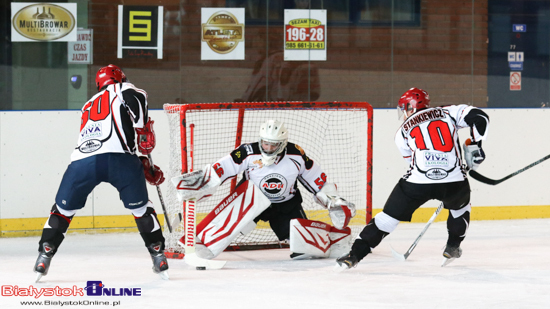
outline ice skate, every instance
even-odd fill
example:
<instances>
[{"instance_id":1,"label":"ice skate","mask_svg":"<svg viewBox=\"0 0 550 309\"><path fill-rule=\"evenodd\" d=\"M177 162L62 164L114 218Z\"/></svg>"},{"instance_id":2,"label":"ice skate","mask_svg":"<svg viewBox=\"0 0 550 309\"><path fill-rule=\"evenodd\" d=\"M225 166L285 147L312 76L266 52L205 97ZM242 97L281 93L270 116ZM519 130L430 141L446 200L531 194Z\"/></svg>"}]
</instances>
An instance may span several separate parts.
<instances>
[{"instance_id":1,"label":"ice skate","mask_svg":"<svg viewBox=\"0 0 550 309\"><path fill-rule=\"evenodd\" d=\"M161 249L162 244L159 242L151 244L148 248L148 252L149 251L153 262L153 266L152 268L154 272L158 274L162 279L167 280L169 279L168 268L169 268L166 257L164 253Z\"/></svg>"},{"instance_id":2,"label":"ice skate","mask_svg":"<svg viewBox=\"0 0 550 309\"><path fill-rule=\"evenodd\" d=\"M444 259L441 266L443 267L447 265L456 259L460 257L462 253L462 249L458 246L456 247L448 245L447 245L443 253Z\"/></svg>"},{"instance_id":3,"label":"ice skate","mask_svg":"<svg viewBox=\"0 0 550 309\"><path fill-rule=\"evenodd\" d=\"M53 256L55 251L55 247L52 246L47 243L43 243L42 248L39 254L34 267L34 271L35 273L36 271L37 275L35 282L38 282L41 278L43 276L47 275L50 266L51 260Z\"/></svg>"},{"instance_id":4,"label":"ice skate","mask_svg":"<svg viewBox=\"0 0 550 309\"><path fill-rule=\"evenodd\" d=\"M336 260L337 264L335 267L336 270L341 271L349 269L356 267L359 261L357 257L350 252L350 253L347 254L341 257Z\"/></svg>"}]
</instances>

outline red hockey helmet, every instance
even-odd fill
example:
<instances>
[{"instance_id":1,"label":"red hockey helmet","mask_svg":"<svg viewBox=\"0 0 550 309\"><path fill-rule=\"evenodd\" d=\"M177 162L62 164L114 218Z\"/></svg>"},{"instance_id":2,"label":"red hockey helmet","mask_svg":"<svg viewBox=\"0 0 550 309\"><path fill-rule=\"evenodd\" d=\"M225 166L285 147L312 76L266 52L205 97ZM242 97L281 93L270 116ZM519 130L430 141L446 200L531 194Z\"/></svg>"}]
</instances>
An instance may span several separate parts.
<instances>
[{"instance_id":1,"label":"red hockey helmet","mask_svg":"<svg viewBox=\"0 0 550 309\"><path fill-rule=\"evenodd\" d=\"M429 107L430 100L429 95L426 91L418 88L411 88L403 94L399 100L398 105L398 110L404 113L407 111L411 111L415 112L418 110L424 109Z\"/></svg>"},{"instance_id":2,"label":"red hockey helmet","mask_svg":"<svg viewBox=\"0 0 550 309\"><path fill-rule=\"evenodd\" d=\"M126 76L122 70L118 66L111 64L107 66L99 69L96 75L96 85L98 90L99 90L108 85L117 83L126 82L127 80Z\"/></svg>"}]
</instances>

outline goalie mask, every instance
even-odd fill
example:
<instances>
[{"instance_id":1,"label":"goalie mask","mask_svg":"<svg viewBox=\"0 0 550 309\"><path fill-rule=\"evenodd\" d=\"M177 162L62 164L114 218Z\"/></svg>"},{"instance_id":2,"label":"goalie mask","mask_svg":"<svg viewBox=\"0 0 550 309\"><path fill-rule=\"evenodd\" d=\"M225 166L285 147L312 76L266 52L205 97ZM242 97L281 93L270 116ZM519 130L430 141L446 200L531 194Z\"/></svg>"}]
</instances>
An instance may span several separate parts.
<instances>
[{"instance_id":1,"label":"goalie mask","mask_svg":"<svg viewBox=\"0 0 550 309\"><path fill-rule=\"evenodd\" d=\"M125 82L127 81L126 75L124 73L119 67L115 65L110 64L106 66L99 69L96 75L96 80L95 78L97 89L99 90L108 85Z\"/></svg>"},{"instance_id":2,"label":"goalie mask","mask_svg":"<svg viewBox=\"0 0 550 309\"><path fill-rule=\"evenodd\" d=\"M288 140L288 132L283 123L277 120L269 120L260 126L260 134L259 147L261 152L262 158L262 162L264 166L268 166L274 163L278 155L286 148Z\"/></svg>"},{"instance_id":3,"label":"goalie mask","mask_svg":"<svg viewBox=\"0 0 550 309\"><path fill-rule=\"evenodd\" d=\"M408 115L414 113L418 110L424 109L429 107L430 100L429 95L426 91L418 88L411 88L403 94L399 100L397 108L398 110L398 119L403 119L404 114Z\"/></svg>"}]
</instances>

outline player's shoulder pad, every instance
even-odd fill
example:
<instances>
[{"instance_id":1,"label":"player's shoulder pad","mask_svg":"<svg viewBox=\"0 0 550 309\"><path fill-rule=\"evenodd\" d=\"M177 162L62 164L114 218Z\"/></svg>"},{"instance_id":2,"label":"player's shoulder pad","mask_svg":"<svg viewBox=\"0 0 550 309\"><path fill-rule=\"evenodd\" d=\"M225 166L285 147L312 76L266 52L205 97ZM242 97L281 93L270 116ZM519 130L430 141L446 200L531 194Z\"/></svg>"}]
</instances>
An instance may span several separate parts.
<instances>
[{"instance_id":1,"label":"player's shoulder pad","mask_svg":"<svg viewBox=\"0 0 550 309\"><path fill-rule=\"evenodd\" d=\"M260 154L259 144L256 141L255 143L245 144L240 145L237 149L233 150L230 154L232 158L235 163L240 164L250 155L256 154Z\"/></svg>"},{"instance_id":2,"label":"player's shoulder pad","mask_svg":"<svg viewBox=\"0 0 550 309\"><path fill-rule=\"evenodd\" d=\"M122 95L124 99L124 101L128 103L137 101L141 102L145 102L147 98L147 94L143 91L140 91L140 89L134 88L127 88L122 90Z\"/></svg>"},{"instance_id":3,"label":"player's shoulder pad","mask_svg":"<svg viewBox=\"0 0 550 309\"><path fill-rule=\"evenodd\" d=\"M292 143L289 142L287 145L287 155L297 155L301 156L305 163L305 165L306 169L310 169L313 165L313 160L310 159L305 153L305 152L299 145Z\"/></svg>"}]
</instances>

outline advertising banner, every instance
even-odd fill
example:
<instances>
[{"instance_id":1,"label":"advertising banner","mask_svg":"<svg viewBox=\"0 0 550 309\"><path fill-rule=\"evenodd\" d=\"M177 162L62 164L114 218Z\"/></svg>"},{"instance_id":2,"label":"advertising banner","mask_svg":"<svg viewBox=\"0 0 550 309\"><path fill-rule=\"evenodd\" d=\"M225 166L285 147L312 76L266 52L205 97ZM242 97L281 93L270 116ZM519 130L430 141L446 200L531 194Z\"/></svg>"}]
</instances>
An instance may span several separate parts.
<instances>
[{"instance_id":1,"label":"advertising banner","mask_svg":"<svg viewBox=\"0 0 550 309\"><path fill-rule=\"evenodd\" d=\"M26 42L49 41L69 42L77 40L77 18L77 3L35 3L11 2L11 42Z\"/></svg>"},{"instance_id":2,"label":"advertising banner","mask_svg":"<svg viewBox=\"0 0 550 309\"><path fill-rule=\"evenodd\" d=\"M245 12L244 8L201 8L201 60L245 60L244 32L245 28Z\"/></svg>"},{"instance_id":3,"label":"advertising banner","mask_svg":"<svg viewBox=\"0 0 550 309\"><path fill-rule=\"evenodd\" d=\"M285 10L284 23L285 38L284 45L284 61L326 61L326 36L327 31L326 24L327 20L326 15L326 10Z\"/></svg>"}]
</instances>

